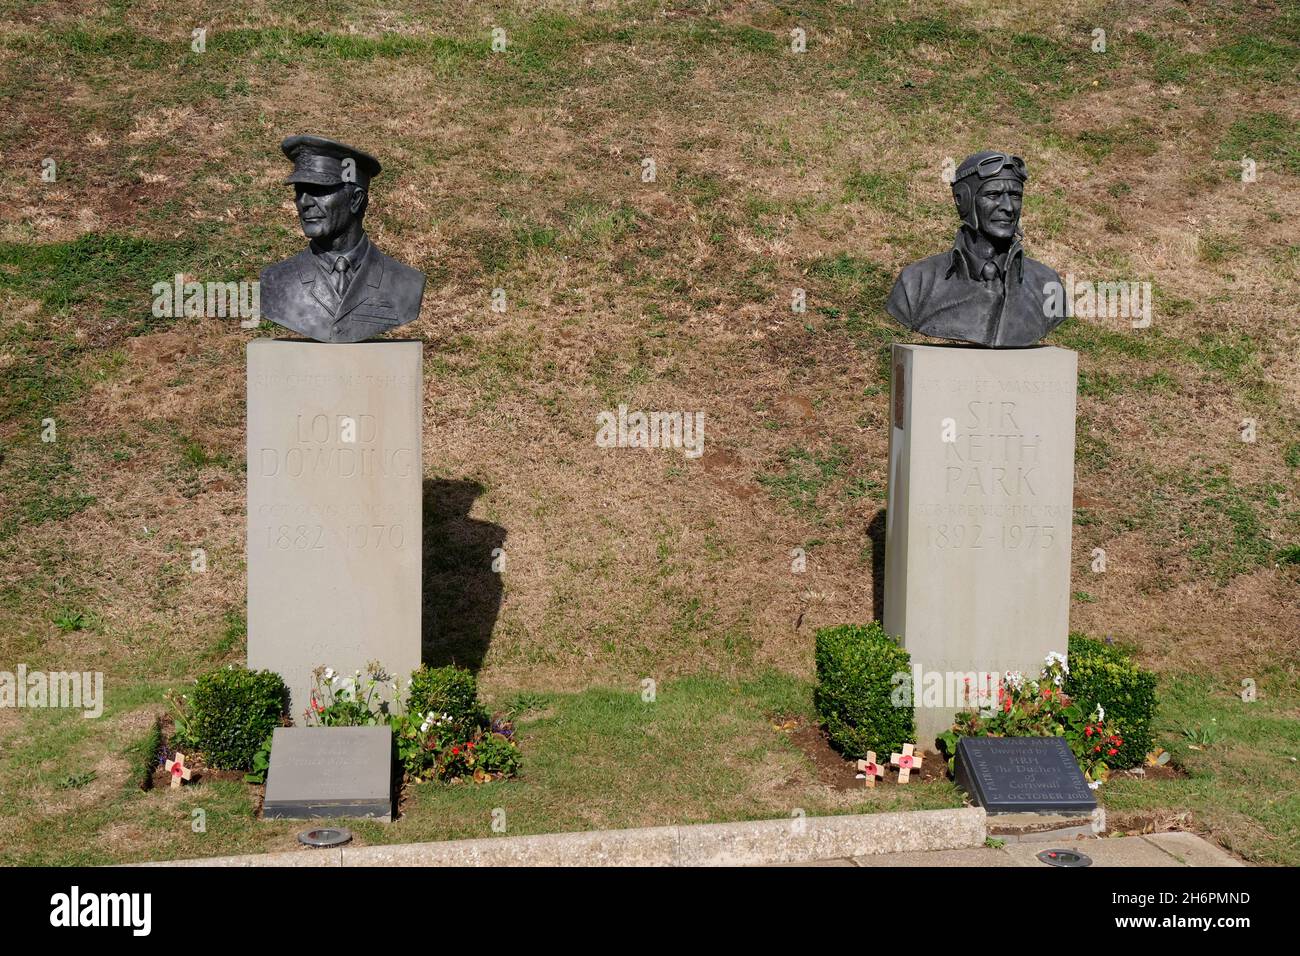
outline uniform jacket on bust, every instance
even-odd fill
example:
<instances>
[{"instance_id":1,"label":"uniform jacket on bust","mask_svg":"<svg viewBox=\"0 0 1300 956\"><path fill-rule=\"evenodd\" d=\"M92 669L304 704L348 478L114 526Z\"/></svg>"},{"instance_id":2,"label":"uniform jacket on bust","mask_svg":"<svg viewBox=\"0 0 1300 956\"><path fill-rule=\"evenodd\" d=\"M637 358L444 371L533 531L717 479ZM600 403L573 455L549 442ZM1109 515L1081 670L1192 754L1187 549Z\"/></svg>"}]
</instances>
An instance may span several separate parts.
<instances>
[{"instance_id":1,"label":"uniform jacket on bust","mask_svg":"<svg viewBox=\"0 0 1300 956\"><path fill-rule=\"evenodd\" d=\"M359 260L342 295L336 291L318 256L309 248L291 258L267 267L261 274L261 310L264 317L307 337L323 342L348 343L364 341L418 318L425 281L424 274L401 263L379 251L366 237L355 252L348 252L349 259Z\"/></svg>"},{"instance_id":2,"label":"uniform jacket on bust","mask_svg":"<svg viewBox=\"0 0 1300 956\"><path fill-rule=\"evenodd\" d=\"M980 278L980 267L966 242L964 229L959 231L952 250L907 265L898 277L887 302L887 311L906 327L929 336L995 347L1014 347L1034 345L1064 319L1064 311L1059 306L1061 295L1060 277L1051 267L1025 256L1018 238L997 262L996 276L986 279Z\"/></svg>"}]
</instances>

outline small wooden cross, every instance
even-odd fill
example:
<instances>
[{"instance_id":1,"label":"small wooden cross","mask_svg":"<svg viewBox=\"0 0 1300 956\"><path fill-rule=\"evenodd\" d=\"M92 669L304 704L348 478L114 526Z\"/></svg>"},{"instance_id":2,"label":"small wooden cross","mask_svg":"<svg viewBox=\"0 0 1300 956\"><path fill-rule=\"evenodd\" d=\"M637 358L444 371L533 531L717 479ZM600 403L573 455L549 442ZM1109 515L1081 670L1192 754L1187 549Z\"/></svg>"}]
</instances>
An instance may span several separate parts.
<instances>
[{"instance_id":1,"label":"small wooden cross","mask_svg":"<svg viewBox=\"0 0 1300 956\"><path fill-rule=\"evenodd\" d=\"M191 770L185 764L185 757L183 753L177 752L174 759L166 760L165 769L171 775L170 787L175 788L180 787L183 781L188 782L191 778Z\"/></svg>"},{"instance_id":2,"label":"small wooden cross","mask_svg":"<svg viewBox=\"0 0 1300 956\"><path fill-rule=\"evenodd\" d=\"M865 776L865 786L870 787L874 787L877 776L883 776L884 768L879 765L874 751L868 751L866 760L857 760L857 767L858 771Z\"/></svg>"},{"instance_id":3,"label":"small wooden cross","mask_svg":"<svg viewBox=\"0 0 1300 956\"><path fill-rule=\"evenodd\" d=\"M919 770L924 758L919 754L914 754L914 745L906 742L902 747L902 754L895 753L891 755L890 763L899 769L898 783L905 784L909 781L910 773L913 769Z\"/></svg>"}]
</instances>

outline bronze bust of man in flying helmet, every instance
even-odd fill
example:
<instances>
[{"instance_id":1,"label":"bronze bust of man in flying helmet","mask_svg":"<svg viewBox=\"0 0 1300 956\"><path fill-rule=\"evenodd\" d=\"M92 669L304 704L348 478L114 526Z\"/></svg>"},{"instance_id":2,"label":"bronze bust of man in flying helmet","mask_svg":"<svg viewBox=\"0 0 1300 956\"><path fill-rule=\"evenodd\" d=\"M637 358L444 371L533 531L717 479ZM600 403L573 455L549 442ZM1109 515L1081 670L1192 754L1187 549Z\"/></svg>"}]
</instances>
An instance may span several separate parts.
<instances>
[{"instance_id":1,"label":"bronze bust of man in flying helmet","mask_svg":"<svg viewBox=\"0 0 1300 956\"><path fill-rule=\"evenodd\" d=\"M1024 184L1029 176L1021 157L988 150L966 158L957 168L951 189L961 222L952 250L907 265L898 277L886 304L890 314L905 326L926 335L992 347L1020 347L1034 345L1066 317L1061 305L1061 278L1051 267L1025 256L1021 242L1020 221Z\"/></svg>"}]
</instances>

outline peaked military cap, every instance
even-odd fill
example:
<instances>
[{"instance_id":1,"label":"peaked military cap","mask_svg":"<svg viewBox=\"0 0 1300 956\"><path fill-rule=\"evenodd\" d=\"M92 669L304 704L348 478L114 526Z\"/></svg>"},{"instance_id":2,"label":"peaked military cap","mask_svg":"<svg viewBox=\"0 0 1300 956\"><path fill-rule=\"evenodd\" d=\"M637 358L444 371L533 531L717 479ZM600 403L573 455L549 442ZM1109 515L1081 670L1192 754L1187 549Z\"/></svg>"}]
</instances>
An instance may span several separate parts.
<instances>
[{"instance_id":1,"label":"peaked military cap","mask_svg":"<svg viewBox=\"0 0 1300 956\"><path fill-rule=\"evenodd\" d=\"M286 138L281 145L282 151L294 165L294 169L286 180L285 184L306 183L321 185L335 185L350 181L366 189L371 179L380 173L381 165L376 158L361 150L340 142L313 135L296 135Z\"/></svg>"}]
</instances>

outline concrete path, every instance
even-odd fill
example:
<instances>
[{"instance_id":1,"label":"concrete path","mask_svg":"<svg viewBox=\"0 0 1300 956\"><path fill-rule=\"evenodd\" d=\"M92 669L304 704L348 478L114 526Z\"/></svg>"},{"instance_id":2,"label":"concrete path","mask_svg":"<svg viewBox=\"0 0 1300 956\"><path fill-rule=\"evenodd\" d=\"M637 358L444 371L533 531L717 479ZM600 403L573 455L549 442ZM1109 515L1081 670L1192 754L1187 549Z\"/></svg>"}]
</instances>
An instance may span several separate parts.
<instances>
[{"instance_id":1,"label":"concrete path","mask_svg":"<svg viewBox=\"0 0 1300 956\"><path fill-rule=\"evenodd\" d=\"M1008 843L1002 848L976 848L894 853L787 865L887 867L1037 867L1048 865L1037 859L1036 854L1045 849L1066 849L1082 853L1091 858L1094 867L1240 867L1245 865L1225 851L1194 834L1183 832L1167 832L1147 835L1111 838L1103 837L1053 842L1024 842Z\"/></svg>"},{"instance_id":2,"label":"concrete path","mask_svg":"<svg viewBox=\"0 0 1300 956\"><path fill-rule=\"evenodd\" d=\"M1097 866L1240 866L1233 857L1191 833L1167 833L1122 838L1074 837L1072 829L1052 836L1037 832L1007 837L1004 847L986 848L986 814L978 807L900 812L635 829L515 836L416 844L347 845L330 849L306 849L245 856L160 862L149 866L290 866L294 867L393 866L754 866L790 865L900 867L1044 866L1034 855L1047 848L1074 849L1089 855Z\"/></svg>"}]
</instances>

